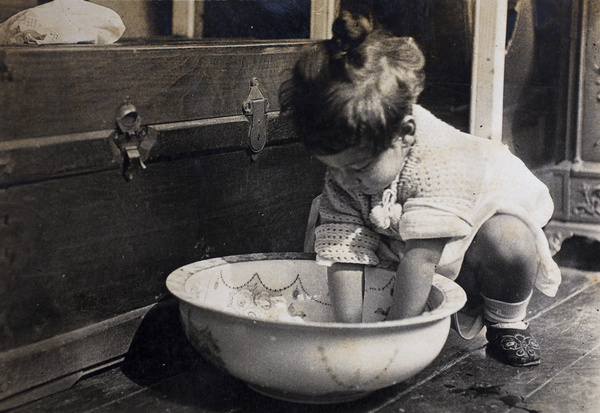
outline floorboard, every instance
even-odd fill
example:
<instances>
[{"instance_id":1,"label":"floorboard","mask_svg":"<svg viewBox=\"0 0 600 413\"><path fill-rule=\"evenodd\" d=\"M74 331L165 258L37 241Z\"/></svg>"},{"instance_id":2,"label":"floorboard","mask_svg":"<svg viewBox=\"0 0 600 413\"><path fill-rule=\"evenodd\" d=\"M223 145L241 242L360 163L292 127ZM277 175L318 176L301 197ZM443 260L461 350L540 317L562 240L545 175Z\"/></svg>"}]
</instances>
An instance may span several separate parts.
<instances>
[{"instance_id":1,"label":"floorboard","mask_svg":"<svg viewBox=\"0 0 600 413\"><path fill-rule=\"evenodd\" d=\"M542 412L549 411L566 412L570 411L585 412L599 411L600 402L600 376L599 372L600 366L600 348L597 344L595 348L582 356L565 369L526 396L527 403L530 409Z\"/></svg>"},{"instance_id":2,"label":"floorboard","mask_svg":"<svg viewBox=\"0 0 600 413\"><path fill-rule=\"evenodd\" d=\"M162 314L154 320L151 313L140 327L140 335L134 342L126 360L117 367L98 373L79 382L72 388L63 392L14 409L11 413L36 413L60 411L65 413L136 412L152 413L157 412L283 412L301 413L334 412L504 412L596 412L600 399L597 390L600 386L600 297L599 272L563 268L564 280L557 297L551 298L535 292L529 311L532 327L543 349L542 365L529 368L515 368L503 365L485 355L485 340L482 333L470 341L462 340L453 330L439 357L420 374L398 385L376 392L364 399L348 404L322 406L294 404L271 399L253 392L243 383L205 363L188 344L178 326L176 303L166 301L156 312Z\"/></svg>"},{"instance_id":3,"label":"floorboard","mask_svg":"<svg viewBox=\"0 0 600 413\"><path fill-rule=\"evenodd\" d=\"M577 362L597 350L600 343L600 337L598 333L600 300L600 285L596 284L536 319L536 335L543 350L543 362L538 366L526 368L516 368L503 365L486 356L485 349L478 350L424 384L416 387L378 411L385 412L396 412L402 409L412 412L458 412L505 411L514 406L522 409L537 410L529 407L529 398L543 388L550 389L561 385L554 378L576 374ZM545 392L547 399L539 402L554 407L542 411L570 412L572 406L564 401L557 392ZM597 386L586 389L591 394L581 402L590 406L596 398ZM589 366L590 375L599 374L598 365ZM563 383L563 392L572 387L580 386L586 383L572 383L565 388Z\"/></svg>"}]
</instances>

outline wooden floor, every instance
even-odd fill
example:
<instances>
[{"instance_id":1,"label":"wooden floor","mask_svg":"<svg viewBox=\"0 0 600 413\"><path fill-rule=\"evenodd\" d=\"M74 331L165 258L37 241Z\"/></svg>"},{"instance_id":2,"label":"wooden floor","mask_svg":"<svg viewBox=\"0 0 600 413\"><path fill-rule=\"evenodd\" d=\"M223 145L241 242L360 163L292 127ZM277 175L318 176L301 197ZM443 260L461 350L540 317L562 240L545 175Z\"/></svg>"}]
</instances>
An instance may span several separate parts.
<instances>
[{"instance_id":1,"label":"wooden floor","mask_svg":"<svg viewBox=\"0 0 600 413\"><path fill-rule=\"evenodd\" d=\"M445 347L435 362L415 377L401 384L381 390L358 402L340 405L301 405L275 400L255 393L243 383L214 369L197 356L184 339L178 326L176 306L172 300L159 304L145 319L127 357L122 363L81 380L68 390L11 410L15 413L56 412L128 412L383 412L600 412L600 248L597 243L575 238L566 242L556 259L563 269L564 280L557 297L551 299L535 292L528 316L533 330L542 348L542 364L524 369L505 366L486 356L483 333L471 341L463 341L452 330Z\"/></svg>"}]
</instances>

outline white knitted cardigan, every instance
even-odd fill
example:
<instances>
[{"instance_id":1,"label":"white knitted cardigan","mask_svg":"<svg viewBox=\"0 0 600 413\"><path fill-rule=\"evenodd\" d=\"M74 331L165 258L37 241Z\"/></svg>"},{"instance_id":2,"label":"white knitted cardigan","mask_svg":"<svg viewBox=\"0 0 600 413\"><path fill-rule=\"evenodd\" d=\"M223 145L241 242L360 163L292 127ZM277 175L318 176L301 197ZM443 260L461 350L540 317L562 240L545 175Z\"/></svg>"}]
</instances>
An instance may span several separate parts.
<instances>
[{"instance_id":1,"label":"white knitted cardigan","mask_svg":"<svg viewBox=\"0 0 600 413\"><path fill-rule=\"evenodd\" d=\"M551 257L541 228L551 217L553 205L547 189L504 145L463 133L435 117L420 105L414 105L413 112L416 122L415 142L409 153L399 177L385 190L374 196L354 192L335 181L331 174L327 173L319 214L319 225L315 231L315 250L321 263L328 264L335 262L355 263L375 266L390 256L381 257L382 246L399 245L410 239L449 238L456 241L465 240L465 245L447 249L463 255L480 225L495 213L513 213L527 222L539 239L538 248L552 280L546 280L545 294L552 295L560 282L560 272ZM461 263L463 257L450 257L449 261ZM520 198L512 194L524 194ZM394 252L401 257L401 251Z\"/></svg>"}]
</instances>

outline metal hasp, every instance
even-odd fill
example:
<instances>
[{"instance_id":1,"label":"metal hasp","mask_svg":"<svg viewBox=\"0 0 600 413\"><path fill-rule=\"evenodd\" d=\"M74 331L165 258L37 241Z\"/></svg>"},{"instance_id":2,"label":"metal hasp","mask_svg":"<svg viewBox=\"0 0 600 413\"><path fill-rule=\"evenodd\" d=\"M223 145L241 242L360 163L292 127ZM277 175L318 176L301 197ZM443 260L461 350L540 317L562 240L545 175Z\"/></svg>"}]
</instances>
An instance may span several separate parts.
<instances>
[{"instance_id":1,"label":"metal hasp","mask_svg":"<svg viewBox=\"0 0 600 413\"><path fill-rule=\"evenodd\" d=\"M250 121L249 140L249 144L252 155L252 159L255 160L258 154L264 147L267 141L267 113L269 102L264 97L260 90L258 78L254 77L250 82L251 88L247 99L243 104L243 111Z\"/></svg>"},{"instance_id":2,"label":"metal hasp","mask_svg":"<svg viewBox=\"0 0 600 413\"><path fill-rule=\"evenodd\" d=\"M134 105L127 101L117 110L116 123L118 129L113 135L113 139L120 151L123 158L123 176L128 181L132 179L135 171L146 169L144 162L148 157L151 148L156 143L158 131L150 127L141 125L141 119Z\"/></svg>"}]
</instances>

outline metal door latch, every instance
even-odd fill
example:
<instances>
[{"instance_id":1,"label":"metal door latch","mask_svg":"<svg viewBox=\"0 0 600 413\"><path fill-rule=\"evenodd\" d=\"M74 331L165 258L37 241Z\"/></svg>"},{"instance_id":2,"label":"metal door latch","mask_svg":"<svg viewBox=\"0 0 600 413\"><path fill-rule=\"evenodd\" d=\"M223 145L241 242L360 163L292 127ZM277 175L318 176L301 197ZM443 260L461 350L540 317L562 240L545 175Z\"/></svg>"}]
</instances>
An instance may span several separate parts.
<instances>
[{"instance_id":1,"label":"metal door latch","mask_svg":"<svg viewBox=\"0 0 600 413\"><path fill-rule=\"evenodd\" d=\"M133 173L140 170L146 169L144 162L148 157L151 148L156 142L158 133L157 130L151 127L141 125L141 119L134 105L127 101L117 110L116 122L118 130L113 135L113 140L119 149L123 158L123 175L125 179L129 181L133 178Z\"/></svg>"},{"instance_id":2,"label":"metal door latch","mask_svg":"<svg viewBox=\"0 0 600 413\"><path fill-rule=\"evenodd\" d=\"M264 147L267 141L267 113L269 104L267 100L260 91L258 78L254 77L251 81L251 88L247 99L243 104L243 111L250 121L249 140L249 146L252 153L252 158L255 160L258 154Z\"/></svg>"}]
</instances>

